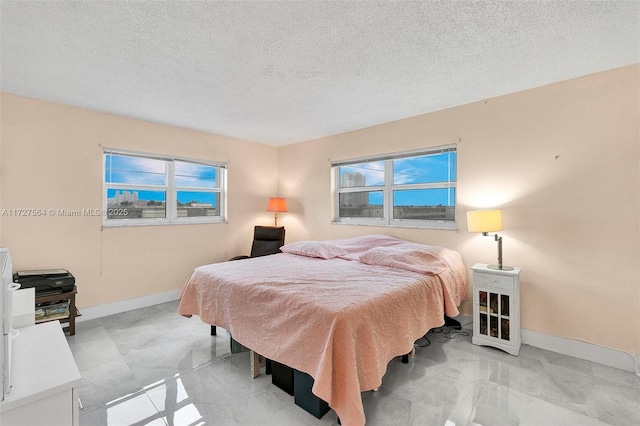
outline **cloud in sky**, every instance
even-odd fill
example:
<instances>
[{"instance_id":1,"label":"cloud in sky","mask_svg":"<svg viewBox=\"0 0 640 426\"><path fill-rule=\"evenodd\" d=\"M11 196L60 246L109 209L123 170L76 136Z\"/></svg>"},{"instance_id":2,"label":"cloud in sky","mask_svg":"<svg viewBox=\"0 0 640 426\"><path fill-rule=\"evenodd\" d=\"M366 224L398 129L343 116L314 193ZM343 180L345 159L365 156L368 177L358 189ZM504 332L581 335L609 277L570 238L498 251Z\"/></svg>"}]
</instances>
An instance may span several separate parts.
<instances>
[{"instance_id":1,"label":"cloud in sky","mask_svg":"<svg viewBox=\"0 0 640 426\"><path fill-rule=\"evenodd\" d=\"M393 161L394 173L394 184L417 184L422 183L445 182L449 180L456 180L456 153L446 152L437 154L397 159Z\"/></svg>"},{"instance_id":2,"label":"cloud in sky","mask_svg":"<svg viewBox=\"0 0 640 426\"><path fill-rule=\"evenodd\" d=\"M165 160L109 154L105 155L105 181L109 183L124 183L144 185L166 185L166 164Z\"/></svg>"},{"instance_id":3,"label":"cloud in sky","mask_svg":"<svg viewBox=\"0 0 640 426\"><path fill-rule=\"evenodd\" d=\"M433 154L416 157L399 158L393 160L393 184L396 185L429 183L455 181L456 179L456 152L444 152L443 153ZM350 173L359 173L364 176L365 181L364 185L357 185L352 182L350 186L383 186L385 173L385 161L375 161L339 167L341 176Z\"/></svg>"},{"instance_id":4,"label":"cloud in sky","mask_svg":"<svg viewBox=\"0 0 640 426\"><path fill-rule=\"evenodd\" d=\"M378 161L345 166L340 166L340 173L341 177L347 174L359 173L364 176L364 185L351 184L346 187L361 186L379 186L384 185L384 161ZM345 183L341 183L341 185L345 185Z\"/></svg>"},{"instance_id":5,"label":"cloud in sky","mask_svg":"<svg viewBox=\"0 0 640 426\"><path fill-rule=\"evenodd\" d=\"M148 185L165 186L167 182L167 161L159 159L145 158L123 155L107 154L105 160L105 181L109 183L118 183L138 185ZM217 167L181 161L174 161L175 181L175 186L195 188L217 188Z\"/></svg>"},{"instance_id":6,"label":"cloud in sky","mask_svg":"<svg viewBox=\"0 0 640 426\"><path fill-rule=\"evenodd\" d=\"M192 163L180 161L175 161L175 181L176 186L202 188L217 188L216 174L217 168L213 166Z\"/></svg>"}]
</instances>

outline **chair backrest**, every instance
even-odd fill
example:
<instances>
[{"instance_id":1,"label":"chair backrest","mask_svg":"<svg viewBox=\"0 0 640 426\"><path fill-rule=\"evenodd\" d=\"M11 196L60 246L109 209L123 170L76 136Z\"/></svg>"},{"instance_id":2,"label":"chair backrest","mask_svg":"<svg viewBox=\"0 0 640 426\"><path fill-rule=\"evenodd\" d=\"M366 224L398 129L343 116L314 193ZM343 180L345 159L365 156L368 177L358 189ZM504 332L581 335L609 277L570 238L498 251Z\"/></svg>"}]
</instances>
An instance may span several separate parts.
<instances>
[{"instance_id":1,"label":"chair backrest","mask_svg":"<svg viewBox=\"0 0 640 426\"><path fill-rule=\"evenodd\" d=\"M256 257L280 253L280 247L284 246L285 235L285 231L284 227L277 227L255 226L254 231L254 237L250 257Z\"/></svg>"}]
</instances>

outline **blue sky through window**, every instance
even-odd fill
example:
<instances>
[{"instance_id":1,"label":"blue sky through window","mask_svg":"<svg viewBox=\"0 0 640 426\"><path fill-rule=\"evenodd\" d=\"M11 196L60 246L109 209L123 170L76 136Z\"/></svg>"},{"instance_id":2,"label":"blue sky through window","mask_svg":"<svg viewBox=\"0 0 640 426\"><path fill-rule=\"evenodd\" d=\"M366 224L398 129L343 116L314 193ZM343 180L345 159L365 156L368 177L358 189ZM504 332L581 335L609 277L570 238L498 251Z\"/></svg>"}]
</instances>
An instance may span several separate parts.
<instances>
[{"instance_id":1,"label":"blue sky through window","mask_svg":"<svg viewBox=\"0 0 640 426\"><path fill-rule=\"evenodd\" d=\"M122 184L152 186L167 186L167 160L112 154L105 154L105 183ZM218 169L214 166L175 160L175 187L211 189L217 188ZM194 190L188 191L177 190L177 201L182 204L194 202L202 204L208 204L215 207L218 203L218 195L214 193ZM158 191L126 188L109 188L106 195L109 200L116 198L116 190L121 194L125 191L137 193L137 199L143 201L155 201L161 203L166 203L166 191L162 190Z\"/></svg>"},{"instance_id":2,"label":"blue sky through window","mask_svg":"<svg viewBox=\"0 0 640 426\"><path fill-rule=\"evenodd\" d=\"M193 202L197 202L195 203L210 205L214 207L217 205L217 194L215 193L200 192L188 191L177 191L177 199L179 203L183 204L187 204Z\"/></svg>"},{"instance_id":3,"label":"blue sky through window","mask_svg":"<svg viewBox=\"0 0 640 426\"><path fill-rule=\"evenodd\" d=\"M166 162L163 160L128 156L108 154L105 157L105 182L110 183L124 183L146 185L166 185L167 174L166 169Z\"/></svg>"},{"instance_id":4,"label":"blue sky through window","mask_svg":"<svg viewBox=\"0 0 640 426\"><path fill-rule=\"evenodd\" d=\"M184 204L194 202L202 204L209 204L214 207L217 205L217 199L218 197L216 193L185 191L177 191L177 199L179 203ZM120 193L127 191L131 193L136 192L139 200L144 201L154 201L162 203L166 203L166 193L162 191L136 190L126 189L107 189L107 199L115 199L117 190Z\"/></svg>"},{"instance_id":5,"label":"blue sky through window","mask_svg":"<svg viewBox=\"0 0 640 426\"><path fill-rule=\"evenodd\" d=\"M424 184L450 181L455 182L457 177L457 154L454 150L432 154L402 158L393 160L393 185L416 184ZM435 189L395 190L393 196L393 207L404 206L455 206L455 188L439 188ZM341 187L357 187L380 186L384 185L384 161L376 161L344 166L340 166ZM368 195L369 205L383 205L383 193L379 191L370 191Z\"/></svg>"},{"instance_id":6,"label":"blue sky through window","mask_svg":"<svg viewBox=\"0 0 640 426\"><path fill-rule=\"evenodd\" d=\"M441 153L421 156L417 157L410 157L393 160L394 180L394 184L412 184L454 181L456 180L456 152L445 152Z\"/></svg>"},{"instance_id":7,"label":"blue sky through window","mask_svg":"<svg viewBox=\"0 0 640 426\"><path fill-rule=\"evenodd\" d=\"M345 166L340 166L341 187L376 186L384 185L384 161L378 161L374 162L370 162Z\"/></svg>"},{"instance_id":8,"label":"blue sky through window","mask_svg":"<svg viewBox=\"0 0 640 426\"><path fill-rule=\"evenodd\" d=\"M439 188L437 189L426 189L412 190L394 191L393 196L393 207L406 206L455 206L455 188Z\"/></svg>"},{"instance_id":9,"label":"blue sky through window","mask_svg":"<svg viewBox=\"0 0 640 426\"><path fill-rule=\"evenodd\" d=\"M455 188L440 188L438 189L424 189L412 190L394 191L393 198L393 207L406 206L455 206ZM383 194L379 191L369 192L369 205L383 205Z\"/></svg>"},{"instance_id":10,"label":"blue sky through window","mask_svg":"<svg viewBox=\"0 0 640 426\"><path fill-rule=\"evenodd\" d=\"M217 168L213 166L192 163L180 161L175 161L175 185L179 187L208 188L217 188L216 173Z\"/></svg>"}]
</instances>

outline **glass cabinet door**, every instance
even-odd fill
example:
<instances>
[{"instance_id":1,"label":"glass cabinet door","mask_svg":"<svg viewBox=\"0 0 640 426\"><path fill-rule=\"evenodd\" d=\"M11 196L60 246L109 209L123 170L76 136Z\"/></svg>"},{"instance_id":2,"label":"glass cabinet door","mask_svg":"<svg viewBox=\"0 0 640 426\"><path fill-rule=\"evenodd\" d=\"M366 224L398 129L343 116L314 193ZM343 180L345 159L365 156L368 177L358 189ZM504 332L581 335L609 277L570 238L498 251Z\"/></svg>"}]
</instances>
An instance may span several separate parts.
<instances>
[{"instance_id":1,"label":"glass cabinet door","mask_svg":"<svg viewBox=\"0 0 640 426\"><path fill-rule=\"evenodd\" d=\"M478 330L481 335L487 336L502 340L509 341L511 338L510 328L511 324L511 297L510 295L482 289L478 291L478 316L479 326Z\"/></svg>"},{"instance_id":2,"label":"glass cabinet door","mask_svg":"<svg viewBox=\"0 0 640 426\"><path fill-rule=\"evenodd\" d=\"M487 314L488 310L487 308L488 292L480 290L478 294L479 300L479 333L483 335L488 335L488 316Z\"/></svg>"},{"instance_id":3,"label":"glass cabinet door","mask_svg":"<svg viewBox=\"0 0 640 426\"><path fill-rule=\"evenodd\" d=\"M500 296L501 302L500 314L501 318L501 325L500 338L503 340L510 340L510 317L509 319L510 311L510 296L504 294Z\"/></svg>"}]
</instances>

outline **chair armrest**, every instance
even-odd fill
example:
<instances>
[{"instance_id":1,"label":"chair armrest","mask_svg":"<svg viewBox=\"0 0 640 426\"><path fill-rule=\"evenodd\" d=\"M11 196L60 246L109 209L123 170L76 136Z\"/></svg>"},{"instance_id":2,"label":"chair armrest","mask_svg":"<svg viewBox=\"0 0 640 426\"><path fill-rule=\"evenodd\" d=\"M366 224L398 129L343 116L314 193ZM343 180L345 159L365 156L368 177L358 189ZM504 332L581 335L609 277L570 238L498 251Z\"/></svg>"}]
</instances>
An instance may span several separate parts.
<instances>
[{"instance_id":1,"label":"chair armrest","mask_svg":"<svg viewBox=\"0 0 640 426\"><path fill-rule=\"evenodd\" d=\"M250 258L249 256L243 255L239 255L241 256L236 256L232 258L229 259L229 261L232 261L246 259Z\"/></svg>"}]
</instances>

